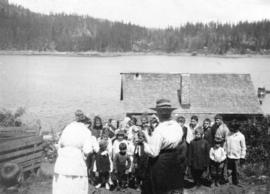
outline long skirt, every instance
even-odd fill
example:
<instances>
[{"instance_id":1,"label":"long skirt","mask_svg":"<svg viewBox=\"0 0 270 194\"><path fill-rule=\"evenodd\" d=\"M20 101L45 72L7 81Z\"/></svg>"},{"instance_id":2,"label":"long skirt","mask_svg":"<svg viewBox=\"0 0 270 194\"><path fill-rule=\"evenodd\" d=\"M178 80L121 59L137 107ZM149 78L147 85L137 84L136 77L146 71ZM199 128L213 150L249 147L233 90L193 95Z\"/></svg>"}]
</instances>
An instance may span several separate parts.
<instances>
[{"instance_id":1,"label":"long skirt","mask_svg":"<svg viewBox=\"0 0 270 194\"><path fill-rule=\"evenodd\" d=\"M55 174L53 178L53 185L52 194L88 194L88 178L85 176L68 176L59 174Z\"/></svg>"},{"instance_id":2,"label":"long skirt","mask_svg":"<svg viewBox=\"0 0 270 194\"><path fill-rule=\"evenodd\" d=\"M175 192L176 193L181 193L183 188L183 182L184 174L183 170L179 156L179 153L176 149L175 151L163 152L161 152L159 156L156 158L151 158L149 161L149 173L145 180L144 181L142 189L142 193L145 194L163 194Z\"/></svg>"}]
</instances>

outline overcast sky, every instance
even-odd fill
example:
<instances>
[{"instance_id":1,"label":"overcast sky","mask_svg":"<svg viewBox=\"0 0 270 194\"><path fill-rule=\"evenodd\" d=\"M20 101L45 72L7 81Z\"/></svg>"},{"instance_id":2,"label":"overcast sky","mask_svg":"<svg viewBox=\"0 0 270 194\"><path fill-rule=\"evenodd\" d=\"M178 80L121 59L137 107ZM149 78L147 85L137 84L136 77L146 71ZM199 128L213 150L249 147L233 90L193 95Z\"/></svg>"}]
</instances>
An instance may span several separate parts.
<instances>
[{"instance_id":1,"label":"overcast sky","mask_svg":"<svg viewBox=\"0 0 270 194\"><path fill-rule=\"evenodd\" d=\"M108 19L112 21L122 21L149 27L156 27L164 28L170 26L178 26L187 22L207 22L211 21L228 22L235 22L242 20L255 21L265 19L270 19L270 0L8 0L12 3L20 5L36 12L46 13L47 14L51 12L56 13L62 12L69 13L76 13L82 15L88 15L97 18Z\"/></svg>"}]
</instances>

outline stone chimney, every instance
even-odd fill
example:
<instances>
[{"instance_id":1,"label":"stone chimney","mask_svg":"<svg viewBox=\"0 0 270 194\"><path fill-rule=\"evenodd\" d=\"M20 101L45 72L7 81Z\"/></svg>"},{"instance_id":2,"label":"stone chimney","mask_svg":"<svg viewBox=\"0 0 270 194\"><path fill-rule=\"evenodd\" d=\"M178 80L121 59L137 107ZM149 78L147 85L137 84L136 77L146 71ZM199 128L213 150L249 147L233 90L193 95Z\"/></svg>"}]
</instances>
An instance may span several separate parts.
<instances>
[{"instance_id":1,"label":"stone chimney","mask_svg":"<svg viewBox=\"0 0 270 194\"><path fill-rule=\"evenodd\" d=\"M180 104L182 108L190 108L190 74L181 74L180 87L179 96Z\"/></svg>"}]
</instances>

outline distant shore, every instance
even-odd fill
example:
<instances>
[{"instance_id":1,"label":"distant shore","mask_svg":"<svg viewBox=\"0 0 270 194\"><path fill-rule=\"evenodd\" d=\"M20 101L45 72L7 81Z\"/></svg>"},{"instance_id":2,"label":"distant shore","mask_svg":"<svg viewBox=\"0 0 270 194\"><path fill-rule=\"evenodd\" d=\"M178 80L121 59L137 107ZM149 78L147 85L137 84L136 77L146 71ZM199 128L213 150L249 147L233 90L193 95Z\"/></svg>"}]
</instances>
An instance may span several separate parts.
<instances>
[{"instance_id":1,"label":"distant shore","mask_svg":"<svg viewBox=\"0 0 270 194\"><path fill-rule=\"evenodd\" d=\"M193 52L184 52L170 53L154 51L148 52L101 52L95 51L77 52L73 52L69 51L65 52L55 51L41 51L23 50L19 51L7 50L0 50L0 55L16 55L37 56L60 56L81 57L111 57L132 56L150 56L154 55L161 56L191 56L195 57L197 56L210 57L231 58L236 58L257 57L270 57L270 55L264 54L221 54L223 55L213 54L209 53L209 54Z\"/></svg>"}]
</instances>

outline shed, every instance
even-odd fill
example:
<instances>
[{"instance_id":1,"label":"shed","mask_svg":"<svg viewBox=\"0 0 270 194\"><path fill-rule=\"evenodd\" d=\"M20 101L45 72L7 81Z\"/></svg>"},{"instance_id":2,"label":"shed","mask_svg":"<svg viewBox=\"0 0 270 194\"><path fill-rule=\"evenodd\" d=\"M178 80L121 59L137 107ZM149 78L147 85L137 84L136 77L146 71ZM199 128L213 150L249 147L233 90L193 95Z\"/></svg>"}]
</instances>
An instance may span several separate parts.
<instances>
[{"instance_id":1,"label":"shed","mask_svg":"<svg viewBox=\"0 0 270 194\"><path fill-rule=\"evenodd\" d=\"M146 112L150 114L154 112L148 108L155 107L155 103L157 99L164 98L171 100L172 106L178 108L172 113L175 115L179 114L188 115L194 114L199 115L204 115L203 117L219 114L228 115L263 115L259 102L250 74L198 74L176 73L121 73L121 96L120 98L123 104L124 111L129 115L137 115Z\"/></svg>"}]
</instances>

